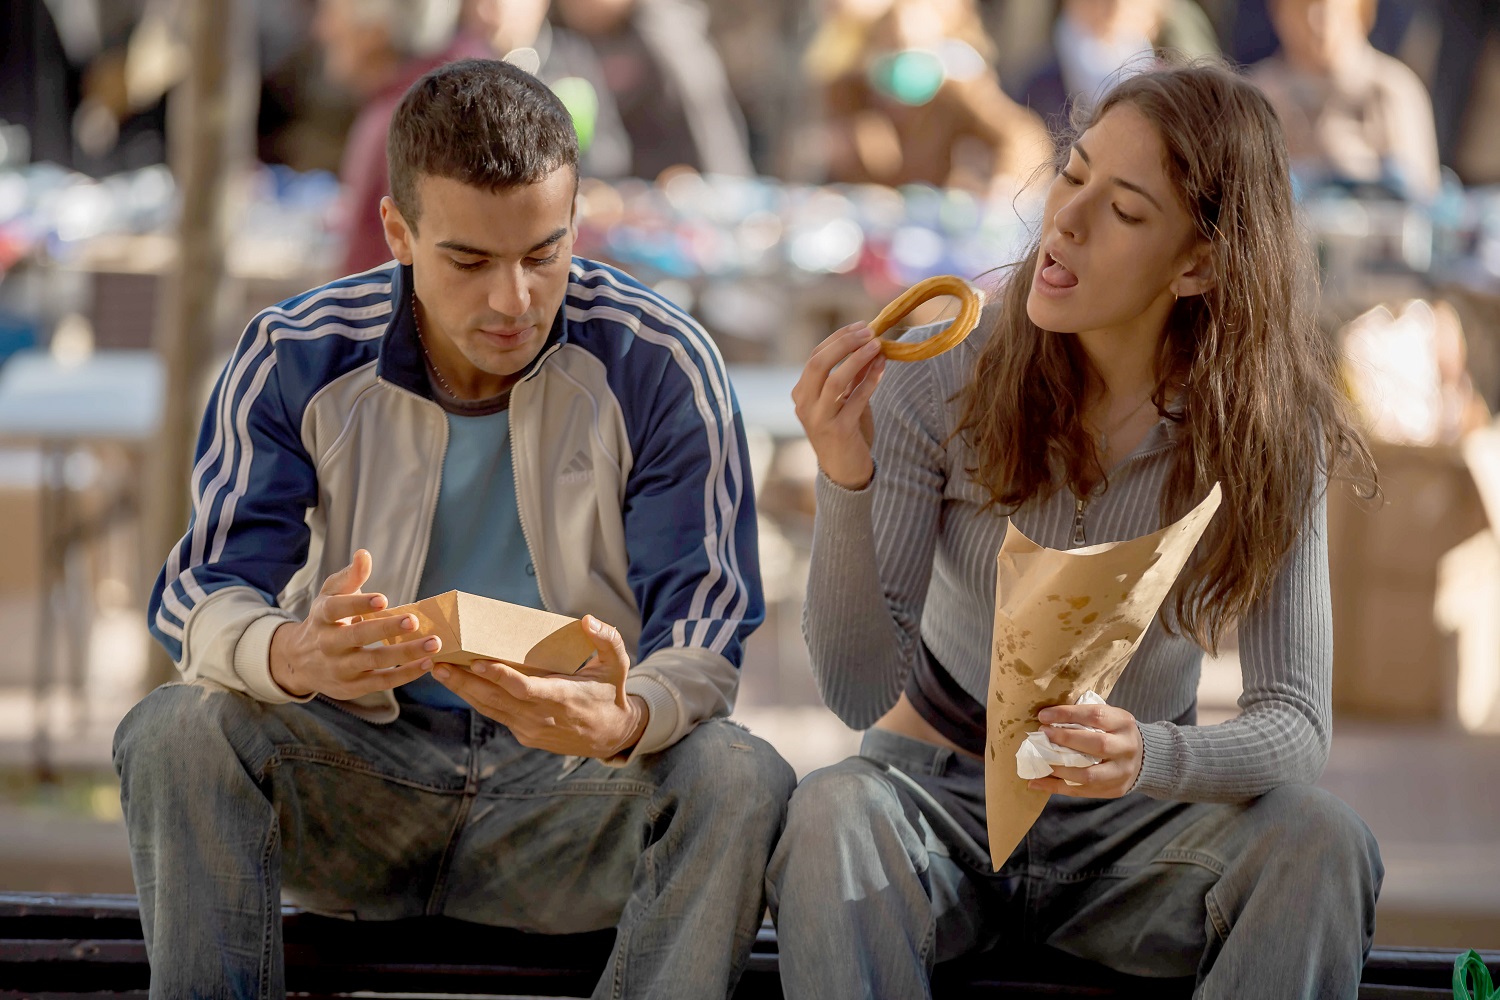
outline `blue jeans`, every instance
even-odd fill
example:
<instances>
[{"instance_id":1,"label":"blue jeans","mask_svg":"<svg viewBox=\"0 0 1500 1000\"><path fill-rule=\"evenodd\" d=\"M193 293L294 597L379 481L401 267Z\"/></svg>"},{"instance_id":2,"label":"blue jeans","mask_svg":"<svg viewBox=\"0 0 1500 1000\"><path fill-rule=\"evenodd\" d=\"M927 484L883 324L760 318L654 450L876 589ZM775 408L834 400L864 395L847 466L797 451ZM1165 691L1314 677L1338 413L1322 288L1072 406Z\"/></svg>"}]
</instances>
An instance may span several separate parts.
<instances>
[{"instance_id":1,"label":"blue jeans","mask_svg":"<svg viewBox=\"0 0 1500 1000\"><path fill-rule=\"evenodd\" d=\"M209 684L171 684L155 690L128 714L116 734L114 750L152 974L151 997L280 997L285 993L280 911L282 895L314 911L370 921L436 915L542 933L567 933L617 927L615 945L594 997L704 998L729 996L748 958L763 912L763 869L780 830L795 775L770 746L727 720L706 721L673 747L619 768L522 747L504 727L476 713L405 704L398 722L372 725L325 701L271 706Z\"/></svg>"},{"instance_id":2,"label":"blue jeans","mask_svg":"<svg viewBox=\"0 0 1500 1000\"><path fill-rule=\"evenodd\" d=\"M809 775L794 792L784 832L768 868L768 898L778 925L782 980L788 1000L929 996L932 964L993 946L1045 946L1137 976L1198 978L1197 997L1232 1000L1356 997L1360 973L1373 937L1375 902L1384 872L1375 840L1359 817L1336 797L1310 786L1285 786L1250 802L1235 805L1156 801L1137 794L1110 801L1054 797L1032 831L997 873L986 853L923 784L983 790L982 762L877 728L866 733L860 755Z\"/></svg>"}]
</instances>

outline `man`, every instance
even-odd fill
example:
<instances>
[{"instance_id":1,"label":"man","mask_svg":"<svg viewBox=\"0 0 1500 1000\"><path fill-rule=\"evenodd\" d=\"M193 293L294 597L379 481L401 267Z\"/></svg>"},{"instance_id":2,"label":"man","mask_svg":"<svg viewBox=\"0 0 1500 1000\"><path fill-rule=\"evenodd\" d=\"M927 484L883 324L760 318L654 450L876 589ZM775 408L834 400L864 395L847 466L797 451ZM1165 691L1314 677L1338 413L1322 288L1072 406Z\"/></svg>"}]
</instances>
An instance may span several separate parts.
<instances>
[{"instance_id":1,"label":"man","mask_svg":"<svg viewBox=\"0 0 1500 1000\"><path fill-rule=\"evenodd\" d=\"M151 600L152 627L190 682L158 688L121 723L115 750L153 974L152 995L266 996L283 990L279 890L311 909L373 920L432 914L547 933L618 926L615 948L595 996L704 998L731 992L762 915L762 875L794 778L772 748L728 722L744 639L763 617L743 430L717 351L690 318L621 272L572 256L578 142L563 106L543 84L507 63L467 60L435 70L416 83L395 112L388 145L393 190L380 209L396 264L333 282L267 310L251 324L211 398L192 478L194 513L188 534L170 555ZM439 640L414 634L415 620L360 616L454 588L584 617L598 655L575 676L528 677L502 665L434 666Z\"/></svg>"}]
</instances>

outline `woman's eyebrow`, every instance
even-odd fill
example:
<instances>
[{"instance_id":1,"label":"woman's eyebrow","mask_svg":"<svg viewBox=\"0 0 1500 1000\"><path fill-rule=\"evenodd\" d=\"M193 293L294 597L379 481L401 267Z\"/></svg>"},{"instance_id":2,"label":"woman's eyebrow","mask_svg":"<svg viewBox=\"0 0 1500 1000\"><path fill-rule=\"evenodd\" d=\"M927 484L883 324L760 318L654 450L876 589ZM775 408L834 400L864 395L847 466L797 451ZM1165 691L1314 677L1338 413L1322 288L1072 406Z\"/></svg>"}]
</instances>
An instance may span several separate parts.
<instances>
[{"instance_id":1,"label":"woman's eyebrow","mask_svg":"<svg viewBox=\"0 0 1500 1000\"><path fill-rule=\"evenodd\" d=\"M1160 211L1164 211L1160 202L1148 191L1139 185L1127 180L1117 177L1111 177L1110 182L1139 194L1146 199ZM1088 166L1092 167L1092 162L1086 151L1079 142L1075 142L1072 147Z\"/></svg>"}]
</instances>

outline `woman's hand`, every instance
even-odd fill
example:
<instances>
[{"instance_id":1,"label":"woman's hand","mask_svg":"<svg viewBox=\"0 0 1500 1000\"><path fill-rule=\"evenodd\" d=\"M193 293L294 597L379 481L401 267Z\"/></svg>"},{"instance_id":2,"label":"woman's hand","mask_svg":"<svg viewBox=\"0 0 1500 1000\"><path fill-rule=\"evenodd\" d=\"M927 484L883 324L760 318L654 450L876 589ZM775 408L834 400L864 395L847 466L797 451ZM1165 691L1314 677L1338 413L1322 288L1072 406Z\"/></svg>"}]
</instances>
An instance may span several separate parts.
<instances>
[{"instance_id":1,"label":"woman's hand","mask_svg":"<svg viewBox=\"0 0 1500 1000\"><path fill-rule=\"evenodd\" d=\"M1039 722L1050 727L1062 722L1086 726L1103 731L1049 728L1046 735L1052 743L1098 757L1101 763L1082 768L1054 766L1052 776L1029 781L1028 786L1034 790L1080 798L1117 798L1126 794L1134 785L1143 763L1143 743L1135 718L1129 711L1109 705L1091 704L1087 705L1062 705L1044 709L1038 715ZM1067 785L1067 780L1076 783L1077 787Z\"/></svg>"},{"instance_id":2,"label":"woman's hand","mask_svg":"<svg viewBox=\"0 0 1500 1000\"><path fill-rule=\"evenodd\" d=\"M870 482L874 469L871 447L874 429L869 403L886 364L879 342L867 324L861 323L841 328L821 343L812 355L792 393L796 413L817 456L821 470L833 482L848 489L861 489Z\"/></svg>"}]
</instances>

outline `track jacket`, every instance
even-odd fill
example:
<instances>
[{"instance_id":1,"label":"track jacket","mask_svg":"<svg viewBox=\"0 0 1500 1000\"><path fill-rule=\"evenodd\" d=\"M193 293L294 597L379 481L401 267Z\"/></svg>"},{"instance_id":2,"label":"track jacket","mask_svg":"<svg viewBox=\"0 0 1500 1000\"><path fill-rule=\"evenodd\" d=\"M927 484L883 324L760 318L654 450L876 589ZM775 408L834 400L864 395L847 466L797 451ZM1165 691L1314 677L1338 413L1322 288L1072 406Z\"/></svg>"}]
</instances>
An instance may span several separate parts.
<instances>
[{"instance_id":1,"label":"track jacket","mask_svg":"<svg viewBox=\"0 0 1500 1000\"><path fill-rule=\"evenodd\" d=\"M649 703L650 721L632 756L669 747L703 720L731 712L745 638L763 620L753 501L742 421L716 347L688 315L617 269L574 257L565 301L543 349L512 390L510 423L520 519L546 609L578 617L588 612L618 628L633 659L626 689ZM325 578L348 564L361 546L374 556L368 591L386 594L392 606L414 601L426 558L448 435L446 414L432 398L413 316L410 270L393 263L316 288L263 311L251 323L216 384L199 436L190 484L193 507L187 534L171 552L151 596L148 624L188 680L207 679L270 703L295 700L271 680L268 655L272 632L285 621L302 621ZM393 693L379 692L340 704L374 722L392 722L399 712Z\"/></svg>"}]
</instances>

